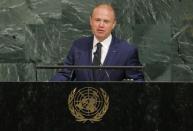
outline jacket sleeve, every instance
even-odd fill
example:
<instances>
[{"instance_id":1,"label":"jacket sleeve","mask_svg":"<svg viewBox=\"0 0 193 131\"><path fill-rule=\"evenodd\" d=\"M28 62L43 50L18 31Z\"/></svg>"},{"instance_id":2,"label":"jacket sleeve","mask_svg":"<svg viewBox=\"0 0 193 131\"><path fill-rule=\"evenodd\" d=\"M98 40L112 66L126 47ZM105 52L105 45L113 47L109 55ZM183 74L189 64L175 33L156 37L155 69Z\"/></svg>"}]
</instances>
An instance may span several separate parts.
<instances>
[{"instance_id":1,"label":"jacket sleeve","mask_svg":"<svg viewBox=\"0 0 193 131\"><path fill-rule=\"evenodd\" d=\"M138 54L138 50L135 46L130 52L127 58L126 65L127 66L142 66L142 65L139 60ZM131 79L135 81L144 81L144 75L142 70L133 69L131 70L127 70L125 73L126 80L127 79Z\"/></svg>"},{"instance_id":2,"label":"jacket sleeve","mask_svg":"<svg viewBox=\"0 0 193 131\"><path fill-rule=\"evenodd\" d=\"M75 76L74 77L74 73L73 69L69 69L65 68L67 69L63 69L57 72L50 80L51 81L68 81L73 80ZM74 47L73 45L68 53L66 58L64 62L64 65L71 66L69 65L74 65Z\"/></svg>"}]
</instances>

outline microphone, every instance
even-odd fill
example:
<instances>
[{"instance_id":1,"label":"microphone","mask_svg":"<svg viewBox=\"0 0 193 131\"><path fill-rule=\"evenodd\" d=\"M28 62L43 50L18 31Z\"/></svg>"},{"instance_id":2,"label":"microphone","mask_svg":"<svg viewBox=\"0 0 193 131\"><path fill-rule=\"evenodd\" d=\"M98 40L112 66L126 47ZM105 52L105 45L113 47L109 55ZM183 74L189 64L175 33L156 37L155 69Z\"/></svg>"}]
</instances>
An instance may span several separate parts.
<instances>
[{"instance_id":1,"label":"microphone","mask_svg":"<svg viewBox=\"0 0 193 131\"><path fill-rule=\"evenodd\" d=\"M109 81L111 81L110 76L106 69L103 69ZM102 67L102 64L99 65Z\"/></svg>"},{"instance_id":2,"label":"microphone","mask_svg":"<svg viewBox=\"0 0 193 131\"><path fill-rule=\"evenodd\" d=\"M73 69L72 68L69 79L70 81L74 81L75 77L75 70Z\"/></svg>"}]
</instances>

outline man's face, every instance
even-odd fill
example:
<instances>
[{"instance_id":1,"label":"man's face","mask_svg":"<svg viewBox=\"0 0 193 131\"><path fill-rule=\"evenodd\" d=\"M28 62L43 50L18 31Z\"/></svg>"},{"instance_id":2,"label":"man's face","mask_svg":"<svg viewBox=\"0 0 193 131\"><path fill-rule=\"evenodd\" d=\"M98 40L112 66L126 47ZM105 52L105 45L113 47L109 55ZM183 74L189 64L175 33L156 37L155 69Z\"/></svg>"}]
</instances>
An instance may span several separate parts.
<instances>
[{"instance_id":1,"label":"man's face","mask_svg":"<svg viewBox=\"0 0 193 131\"><path fill-rule=\"evenodd\" d=\"M102 41L108 37L111 33L116 24L115 15L112 9L108 6L102 5L103 6L96 7L93 11L92 16L90 18L90 23L91 29L93 33L99 41Z\"/></svg>"}]
</instances>

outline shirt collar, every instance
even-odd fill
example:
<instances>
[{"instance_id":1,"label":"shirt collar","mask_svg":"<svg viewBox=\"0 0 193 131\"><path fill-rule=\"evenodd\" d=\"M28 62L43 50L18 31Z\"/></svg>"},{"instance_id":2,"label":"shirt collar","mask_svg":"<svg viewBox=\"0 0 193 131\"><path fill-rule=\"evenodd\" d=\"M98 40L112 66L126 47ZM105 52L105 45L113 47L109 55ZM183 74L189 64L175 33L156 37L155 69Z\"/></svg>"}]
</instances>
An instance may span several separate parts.
<instances>
[{"instance_id":1,"label":"shirt collar","mask_svg":"<svg viewBox=\"0 0 193 131\"><path fill-rule=\"evenodd\" d=\"M102 48L103 47L107 49L109 48L112 38L112 34L110 34L106 39L100 42L102 44ZM99 43L99 42L95 36L94 35L93 48L95 48L97 43Z\"/></svg>"}]
</instances>

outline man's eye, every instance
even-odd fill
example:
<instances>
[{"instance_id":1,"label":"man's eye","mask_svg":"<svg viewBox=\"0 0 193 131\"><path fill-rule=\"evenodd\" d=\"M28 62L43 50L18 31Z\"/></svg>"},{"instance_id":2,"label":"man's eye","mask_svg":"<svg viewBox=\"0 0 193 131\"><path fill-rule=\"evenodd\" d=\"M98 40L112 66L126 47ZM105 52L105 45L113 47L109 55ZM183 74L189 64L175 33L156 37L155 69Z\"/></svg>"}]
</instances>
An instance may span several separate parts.
<instances>
[{"instance_id":1,"label":"man's eye","mask_svg":"<svg viewBox=\"0 0 193 131\"><path fill-rule=\"evenodd\" d=\"M109 21L108 20L104 20L104 23L109 23Z\"/></svg>"}]
</instances>

